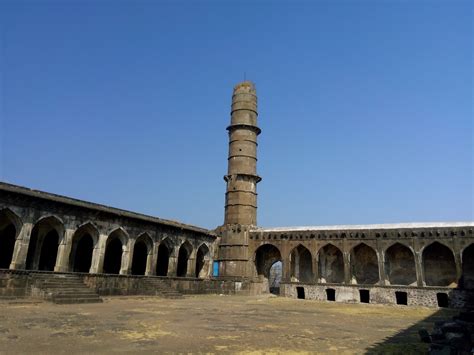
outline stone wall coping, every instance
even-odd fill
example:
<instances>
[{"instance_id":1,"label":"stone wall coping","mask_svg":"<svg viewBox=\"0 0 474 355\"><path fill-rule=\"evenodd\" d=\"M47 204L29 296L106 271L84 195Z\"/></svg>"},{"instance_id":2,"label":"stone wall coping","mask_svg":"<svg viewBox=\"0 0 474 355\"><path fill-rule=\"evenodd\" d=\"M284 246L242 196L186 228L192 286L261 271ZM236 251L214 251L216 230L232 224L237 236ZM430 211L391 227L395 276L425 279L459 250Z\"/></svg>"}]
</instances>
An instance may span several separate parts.
<instances>
[{"instance_id":1,"label":"stone wall coping","mask_svg":"<svg viewBox=\"0 0 474 355\"><path fill-rule=\"evenodd\" d=\"M457 288L441 286L427 286L419 287L421 286L398 285L389 285L367 284L352 284L330 283L312 283L290 282L281 282L280 285L312 286L325 287L331 288L334 287L347 287L368 289L371 288L399 289L411 289L430 290L434 291L436 290L448 292L454 290L462 290ZM464 291L469 291L471 290L461 289Z\"/></svg>"},{"instance_id":2,"label":"stone wall coping","mask_svg":"<svg viewBox=\"0 0 474 355\"><path fill-rule=\"evenodd\" d=\"M15 193L32 197L84 208L108 213L116 215L121 217L125 217L169 226L203 234L216 238L216 235L211 231L207 229L171 220L168 220L116 208L100 204L85 201L51 193L32 189L24 187L3 182L0 182L0 191L3 191Z\"/></svg>"},{"instance_id":3,"label":"stone wall coping","mask_svg":"<svg viewBox=\"0 0 474 355\"><path fill-rule=\"evenodd\" d=\"M250 231L252 232L275 232L318 231L341 230L368 230L391 229L403 229L426 228L441 228L464 227L474 227L474 221L468 221L464 222L431 222L409 223L379 224L357 225L339 225L317 226L306 226L284 227L267 228L263 227L256 227Z\"/></svg>"}]
</instances>

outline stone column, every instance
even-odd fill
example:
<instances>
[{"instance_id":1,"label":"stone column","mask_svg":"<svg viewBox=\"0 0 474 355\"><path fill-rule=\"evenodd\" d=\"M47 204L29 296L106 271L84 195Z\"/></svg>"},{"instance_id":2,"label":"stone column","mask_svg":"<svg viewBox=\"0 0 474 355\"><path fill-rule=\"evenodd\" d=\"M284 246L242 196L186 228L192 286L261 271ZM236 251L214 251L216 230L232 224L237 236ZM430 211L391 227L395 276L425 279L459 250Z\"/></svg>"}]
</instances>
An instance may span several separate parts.
<instances>
[{"instance_id":1,"label":"stone column","mask_svg":"<svg viewBox=\"0 0 474 355\"><path fill-rule=\"evenodd\" d=\"M458 252L454 252L454 256L456 268L457 283L459 284L460 279L461 281L462 273L462 263L461 254L458 250Z\"/></svg>"},{"instance_id":2,"label":"stone column","mask_svg":"<svg viewBox=\"0 0 474 355\"><path fill-rule=\"evenodd\" d=\"M291 265L290 256L286 256L288 257L282 258L282 282L287 282L291 281Z\"/></svg>"},{"instance_id":3,"label":"stone column","mask_svg":"<svg viewBox=\"0 0 474 355\"><path fill-rule=\"evenodd\" d=\"M384 258L385 256L383 252L384 251L378 251L376 252L378 260L379 278L379 284L382 285L386 285L388 284L385 269L385 262Z\"/></svg>"},{"instance_id":4,"label":"stone column","mask_svg":"<svg viewBox=\"0 0 474 355\"><path fill-rule=\"evenodd\" d=\"M313 279L312 281L316 283L320 282L319 281L319 267L318 269L319 261L319 255L318 253L314 253L315 257L312 258L312 263Z\"/></svg>"},{"instance_id":5,"label":"stone column","mask_svg":"<svg viewBox=\"0 0 474 355\"><path fill-rule=\"evenodd\" d=\"M426 286L425 280L424 277L424 273L422 261L422 253L423 252L419 251L415 253L415 262L416 272L417 282L417 286L420 287Z\"/></svg>"},{"instance_id":6,"label":"stone column","mask_svg":"<svg viewBox=\"0 0 474 355\"><path fill-rule=\"evenodd\" d=\"M159 244L157 243L153 243L151 254L148 255L147 260L147 265L145 275L149 276L153 276L156 275L158 252Z\"/></svg>"},{"instance_id":7,"label":"stone column","mask_svg":"<svg viewBox=\"0 0 474 355\"><path fill-rule=\"evenodd\" d=\"M31 268L31 270L38 270L40 261L42 247L46 233L45 234L44 226L42 226L38 228L38 232L36 236L36 243L35 248L32 253L33 257Z\"/></svg>"},{"instance_id":8,"label":"stone column","mask_svg":"<svg viewBox=\"0 0 474 355\"><path fill-rule=\"evenodd\" d=\"M33 228L33 223L24 223L22 225L15 243L14 250L11 263L10 265L10 269L26 269L26 262L31 232Z\"/></svg>"},{"instance_id":9,"label":"stone column","mask_svg":"<svg viewBox=\"0 0 474 355\"><path fill-rule=\"evenodd\" d=\"M58 248L56 263L54 271L58 272L62 272L73 271L69 269L69 259L71 251L72 244L72 240L75 230L71 229L65 229L63 238L61 238Z\"/></svg>"},{"instance_id":10,"label":"stone column","mask_svg":"<svg viewBox=\"0 0 474 355\"><path fill-rule=\"evenodd\" d=\"M103 269L105 253L106 243L108 236L104 234L100 234L97 242L94 246L94 247L91 266L90 273L103 273Z\"/></svg>"},{"instance_id":11,"label":"stone column","mask_svg":"<svg viewBox=\"0 0 474 355\"><path fill-rule=\"evenodd\" d=\"M177 251L175 247L172 251L170 251L168 267L168 271L167 276L174 277L178 276L177 275L177 263L178 259L176 255Z\"/></svg>"},{"instance_id":12,"label":"stone column","mask_svg":"<svg viewBox=\"0 0 474 355\"><path fill-rule=\"evenodd\" d=\"M132 262L133 256L133 249L135 244L135 240L130 238L128 241L122 244L122 256L120 272L121 275L130 275L131 273Z\"/></svg>"},{"instance_id":13,"label":"stone column","mask_svg":"<svg viewBox=\"0 0 474 355\"><path fill-rule=\"evenodd\" d=\"M195 272L196 274L196 260L193 256L193 258L190 257L188 260L187 269L187 277L191 277L195 278L196 277Z\"/></svg>"},{"instance_id":14,"label":"stone column","mask_svg":"<svg viewBox=\"0 0 474 355\"><path fill-rule=\"evenodd\" d=\"M351 284L351 277L352 279L350 264L350 252L343 252L344 268L344 283L347 284Z\"/></svg>"}]
</instances>

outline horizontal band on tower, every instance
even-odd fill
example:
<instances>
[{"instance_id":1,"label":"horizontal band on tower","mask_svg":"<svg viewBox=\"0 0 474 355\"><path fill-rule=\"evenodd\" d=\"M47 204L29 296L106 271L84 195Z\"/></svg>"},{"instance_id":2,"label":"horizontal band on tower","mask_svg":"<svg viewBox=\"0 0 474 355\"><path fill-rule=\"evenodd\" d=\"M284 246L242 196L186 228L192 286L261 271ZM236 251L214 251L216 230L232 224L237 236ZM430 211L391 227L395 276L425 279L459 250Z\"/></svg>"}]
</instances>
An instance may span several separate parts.
<instances>
[{"instance_id":1,"label":"horizontal band on tower","mask_svg":"<svg viewBox=\"0 0 474 355\"><path fill-rule=\"evenodd\" d=\"M259 127L251 125L245 124L232 124L234 125L229 125L226 129L229 131L239 128L249 129L255 131L257 134L258 136L261 132L261 130Z\"/></svg>"},{"instance_id":2,"label":"horizontal band on tower","mask_svg":"<svg viewBox=\"0 0 474 355\"><path fill-rule=\"evenodd\" d=\"M226 195L230 193L248 193L252 194L256 196L259 194L257 193L252 191L246 190L239 189L235 190L232 190L226 191Z\"/></svg>"},{"instance_id":3,"label":"horizontal band on tower","mask_svg":"<svg viewBox=\"0 0 474 355\"><path fill-rule=\"evenodd\" d=\"M235 142L245 142L254 143L257 147L258 145L258 144L256 140L244 139L235 139L233 140L229 140L229 145Z\"/></svg>"},{"instance_id":4,"label":"horizontal band on tower","mask_svg":"<svg viewBox=\"0 0 474 355\"><path fill-rule=\"evenodd\" d=\"M229 177L232 176L244 176L255 179L257 183L261 181L262 179L259 175L251 174L242 173L239 173L235 174L230 174L226 175L223 177L226 182L228 182Z\"/></svg>"},{"instance_id":5,"label":"horizontal band on tower","mask_svg":"<svg viewBox=\"0 0 474 355\"><path fill-rule=\"evenodd\" d=\"M233 204L227 204L225 205L226 209L228 207L240 206L244 206L251 207L257 209L257 206L256 205L248 204L239 203L235 203Z\"/></svg>"},{"instance_id":6,"label":"horizontal band on tower","mask_svg":"<svg viewBox=\"0 0 474 355\"><path fill-rule=\"evenodd\" d=\"M228 160L232 159L230 158L240 157L244 157L254 159L255 161L259 160L255 157L257 156L249 155L240 154L237 154L233 155L229 155Z\"/></svg>"},{"instance_id":7,"label":"horizontal band on tower","mask_svg":"<svg viewBox=\"0 0 474 355\"><path fill-rule=\"evenodd\" d=\"M258 112L255 110L248 108L235 108L237 109L232 109L231 112L231 117L233 113L239 111L250 111L254 113L258 116Z\"/></svg>"}]
</instances>

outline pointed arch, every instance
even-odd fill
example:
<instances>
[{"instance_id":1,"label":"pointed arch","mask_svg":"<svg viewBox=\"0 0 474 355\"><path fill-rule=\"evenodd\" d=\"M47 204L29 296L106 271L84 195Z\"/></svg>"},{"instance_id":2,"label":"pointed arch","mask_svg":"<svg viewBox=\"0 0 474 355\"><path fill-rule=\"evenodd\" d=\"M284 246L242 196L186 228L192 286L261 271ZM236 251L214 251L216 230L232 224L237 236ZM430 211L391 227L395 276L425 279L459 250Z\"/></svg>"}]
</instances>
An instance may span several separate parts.
<instances>
[{"instance_id":1,"label":"pointed arch","mask_svg":"<svg viewBox=\"0 0 474 355\"><path fill-rule=\"evenodd\" d=\"M272 244L268 243L264 243L256 249L254 256L254 260L255 270L256 274L261 278L267 283L267 289L275 293L279 293L279 286L281 279L282 275L283 265L281 254L279 248Z\"/></svg>"},{"instance_id":2,"label":"pointed arch","mask_svg":"<svg viewBox=\"0 0 474 355\"><path fill-rule=\"evenodd\" d=\"M256 272L257 275L261 275L268 279L270 275L270 268L275 262L282 261L281 253L278 247L274 245L269 243L265 243L257 248L255 252L254 260Z\"/></svg>"},{"instance_id":3,"label":"pointed arch","mask_svg":"<svg viewBox=\"0 0 474 355\"><path fill-rule=\"evenodd\" d=\"M173 248L171 240L167 237L160 242L158 249L158 253L156 271L156 275L159 276L167 276L168 272L170 255L172 254Z\"/></svg>"},{"instance_id":4,"label":"pointed arch","mask_svg":"<svg viewBox=\"0 0 474 355\"><path fill-rule=\"evenodd\" d=\"M131 273L134 275L145 275L148 271L153 249L153 241L151 237L146 233L142 233L136 240L134 246Z\"/></svg>"},{"instance_id":5,"label":"pointed arch","mask_svg":"<svg viewBox=\"0 0 474 355\"><path fill-rule=\"evenodd\" d=\"M8 269L12 261L15 245L16 240L20 231L22 224L21 220L14 212L7 208L5 208L0 210L0 268Z\"/></svg>"},{"instance_id":6,"label":"pointed arch","mask_svg":"<svg viewBox=\"0 0 474 355\"><path fill-rule=\"evenodd\" d=\"M430 244L423 249L422 256L423 266L426 285L431 286L448 286L456 284L456 266L453 251L447 246L437 241Z\"/></svg>"},{"instance_id":7,"label":"pointed arch","mask_svg":"<svg viewBox=\"0 0 474 355\"><path fill-rule=\"evenodd\" d=\"M197 250L196 257L196 261L195 276L198 278L202 278L207 277L209 273L210 257L210 251L208 246L204 243L202 244L201 244Z\"/></svg>"},{"instance_id":8,"label":"pointed arch","mask_svg":"<svg viewBox=\"0 0 474 355\"><path fill-rule=\"evenodd\" d=\"M54 271L57 259L58 247L64 237L64 225L61 219L54 215L47 215L39 218L33 227L30 238L29 243L26 265L26 268L32 270L39 270Z\"/></svg>"},{"instance_id":9,"label":"pointed arch","mask_svg":"<svg viewBox=\"0 0 474 355\"><path fill-rule=\"evenodd\" d=\"M143 233L142 233L137 237L136 242L142 242L146 245L147 249L147 253L150 254L153 252L153 240L149 233L145 232Z\"/></svg>"},{"instance_id":10,"label":"pointed arch","mask_svg":"<svg viewBox=\"0 0 474 355\"><path fill-rule=\"evenodd\" d=\"M97 245L99 238L99 232L96 226L91 222L86 222L79 227L75 232L72 238L72 242L71 251L69 259L69 269L74 272L83 272L85 273L90 272L92 262L92 258L94 249Z\"/></svg>"},{"instance_id":11,"label":"pointed arch","mask_svg":"<svg viewBox=\"0 0 474 355\"><path fill-rule=\"evenodd\" d=\"M109 235L106 242L103 270L104 273L115 274L119 274L121 270L122 264L123 253L128 241L128 235L122 227L118 227L113 230Z\"/></svg>"},{"instance_id":12,"label":"pointed arch","mask_svg":"<svg viewBox=\"0 0 474 355\"><path fill-rule=\"evenodd\" d=\"M342 251L337 247L330 242L319 249L318 267L319 267L320 282L325 283L342 283L344 280L344 261Z\"/></svg>"},{"instance_id":13,"label":"pointed arch","mask_svg":"<svg viewBox=\"0 0 474 355\"><path fill-rule=\"evenodd\" d=\"M378 282L379 278L378 259L376 251L371 247L364 243L360 243L351 249L350 260L351 270L353 281L358 284L374 284Z\"/></svg>"},{"instance_id":14,"label":"pointed arch","mask_svg":"<svg viewBox=\"0 0 474 355\"><path fill-rule=\"evenodd\" d=\"M385 271L388 281L393 285L416 285L417 280L416 275L415 257L412 250L407 246L398 242L396 242L387 248L385 252Z\"/></svg>"},{"instance_id":15,"label":"pointed arch","mask_svg":"<svg viewBox=\"0 0 474 355\"><path fill-rule=\"evenodd\" d=\"M310 251L306 247L299 243L290 253L290 276L292 280L300 282L313 282L313 277L312 256Z\"/></svg>"},{"instance_id":16,"label":"pointed arch","mask_svg":"<svg viewBox=\"0 0 474 355\"><path fill-rule=\"evenodd\" d=\"M22 219L13 211L9 208L2 208L0 211L1 220L0 221L0 229L1 229L5 228L6 224L10 224L10 223L14 224L14 225L18 232L21 228L23 224Z\"/></svg>"},{"instance_id":17,"label":"pointed arch","mask_svg":"<svg viewBox=\"0 0 474 355\"><path fill-rule=\"evenodd\" d=\"M192 254L193 248L191 244L188 240L185 240L181 245L179 249L178 255L177 274L178 277L185 277L187 276L188 268L188 263L189 259Z\"/></svg>"}]
</instances>

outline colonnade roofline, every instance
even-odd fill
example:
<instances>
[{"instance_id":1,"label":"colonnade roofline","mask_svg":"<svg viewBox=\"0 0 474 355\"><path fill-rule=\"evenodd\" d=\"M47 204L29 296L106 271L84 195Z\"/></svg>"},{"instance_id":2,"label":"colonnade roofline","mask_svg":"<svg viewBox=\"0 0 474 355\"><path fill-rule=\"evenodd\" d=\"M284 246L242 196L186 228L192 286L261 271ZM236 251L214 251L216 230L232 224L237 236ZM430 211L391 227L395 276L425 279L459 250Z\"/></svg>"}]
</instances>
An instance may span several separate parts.
<instances>
[{"instance_id":1,"label":"colonnade roofline","mask_svg":"<svg viewBox=\"0 0 474 355\"><path fill-rule=\"evenodd\" d=\"M256 227L252 229L252 231L259 232L282 232L305 231L317 231L340 230L364 230L397 229L429 228L440 228L463 227L474 227L474 221L468 221L464 222L432 222L410 223L379 224L357 225L339 225L317 226L306 226L284 227L267 228L263 227Z\"/></svg>"},{"instance_id":2,"label":"colonnade roofline","mask_svg":"<svg viewBox=\"0 0 474 355\"><path fill-rule=\"evenodd\" d=\"M203 228L171 220L162 219L160 218L112 207L100 204L85 201L51 193L32 189L0 181L0 192L8 192L32 197L84 208L112 214L122 217L130 218L172 227L194 232L205 234L212 237L216 237L213 231Z\"/></svg>"}]
</instances>

